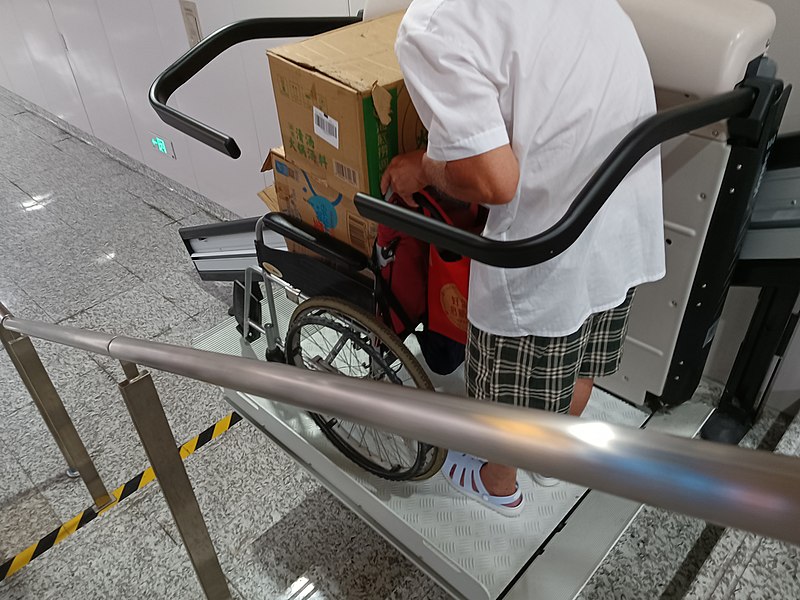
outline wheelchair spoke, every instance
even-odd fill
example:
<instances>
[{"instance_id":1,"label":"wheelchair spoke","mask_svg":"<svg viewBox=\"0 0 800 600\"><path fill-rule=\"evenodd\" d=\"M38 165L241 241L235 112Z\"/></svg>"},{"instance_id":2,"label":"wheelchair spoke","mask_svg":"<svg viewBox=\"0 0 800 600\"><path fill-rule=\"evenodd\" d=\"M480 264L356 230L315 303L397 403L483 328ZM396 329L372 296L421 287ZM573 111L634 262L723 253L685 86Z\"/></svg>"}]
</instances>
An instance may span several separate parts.
<instances>
[{"instance_id":1,"label":"wheelchair spoke","mask_svg":"<svg viewBox=\"0 0 800 600\"><path fill-rule=\"evenodd\" d=\"M399 340L388 331L376 318L338 300L325 298L314 306L314 299L307 301L311 307L304 312L300 308L292 318L287 336L287 357L290 363L310 369L329 372L351 377L430 389L430 384L421 368ZM405 480L430 471L434 456L426 445L347 420L311 414L325 435L341 451L353 461L372 472L388 479Z\"/></svg>"}]
</instances>

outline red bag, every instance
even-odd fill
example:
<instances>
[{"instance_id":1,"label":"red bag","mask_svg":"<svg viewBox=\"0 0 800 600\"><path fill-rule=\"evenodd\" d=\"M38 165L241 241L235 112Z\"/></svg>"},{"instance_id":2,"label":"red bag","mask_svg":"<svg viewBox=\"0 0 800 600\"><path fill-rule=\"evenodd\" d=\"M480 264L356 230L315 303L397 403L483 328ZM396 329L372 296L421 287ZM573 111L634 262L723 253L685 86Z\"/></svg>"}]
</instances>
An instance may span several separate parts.
<instances>
[{"instance_id":1,"label":"red bag","mask_svg":"<svg viewBox=\"0 0 800 600\"><path fill-rule=\"evenodd\" d=\"M378 308L384 322L392 328L402 339L419 325L423 320L427 306L428 250L428 244L405 233L400 232L384 225L379 225L377 237L377 251L382 265L380 273L382 280L381 285L387 286L389 294L382 294L385 305L378 304ZM398 195L390 200L395 203L404 204Z\"/></svg>"},{"instance_id":2,"label":"red bag","mask_svg":"<svg viewBox=\"0 0 800 600\"><path fill-rule=\"evenodd\" d=\"M470 267L470 259L445 251L439 251L434 245L430 245L429 252L427 297L428 319L427 328L461 344L466 344L467 321L467 303ZM479 205L460 203L456 206L448 206L445 211L438 201L425 192L419 192L424 198L423 207L432 217L466 230L474 230L480 227ZM424 205L429 202L430 207Z\"/></svg>"}]
</instances>

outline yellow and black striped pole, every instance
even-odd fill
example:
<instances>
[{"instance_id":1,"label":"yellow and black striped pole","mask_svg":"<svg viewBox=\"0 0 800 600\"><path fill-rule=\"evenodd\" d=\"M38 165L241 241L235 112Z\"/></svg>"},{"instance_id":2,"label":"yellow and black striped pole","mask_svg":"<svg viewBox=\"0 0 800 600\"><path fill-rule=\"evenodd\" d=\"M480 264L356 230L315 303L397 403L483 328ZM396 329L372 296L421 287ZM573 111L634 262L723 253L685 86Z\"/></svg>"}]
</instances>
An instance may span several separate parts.
<instances>
[{"instance_id":1,"label":"yellow and black striped pole","mask_svg":"<svg viewBox=\"0 0 800 600\"><path fill-rule=\"evenodd\" d=\"M145 471L140 473L118 488L113 493L114 501L100 511L96 511L94 507L88 508L7 561L0 566L0 582L12 575L36 558L102 514L154 480L155 474L152 468L148 467ZM182 461L202 447L228 430L243 418L237 413L232 412L181 446L180 453Z\"/></svg>"}]
</instances>

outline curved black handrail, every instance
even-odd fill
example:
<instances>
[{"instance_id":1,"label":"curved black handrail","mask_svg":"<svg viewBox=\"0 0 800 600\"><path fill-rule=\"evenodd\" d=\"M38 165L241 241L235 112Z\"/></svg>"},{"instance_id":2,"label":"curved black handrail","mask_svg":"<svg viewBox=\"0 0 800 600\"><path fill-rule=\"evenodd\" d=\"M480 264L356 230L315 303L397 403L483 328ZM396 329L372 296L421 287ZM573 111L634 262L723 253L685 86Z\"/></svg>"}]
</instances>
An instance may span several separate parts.
<instances>
[{"instance_id":1,"label":"curved black handrail","mask_svg":"<svg viewBox=\"0 0 800 600\"><path fill-rule=\"evenodd\" d=\"M216 57L234 45L254 39L303 37L315 35L361 21L361 17L312 17L308 18L257 18L236 22L223 27L203 40L168 67L153 83L149 92L149 102L162 121L197 140L235 159L241 155L240 149L232 137L198 121L166 104L170 96Z\"/></svg>"},{"instance_id":2,"label":"curved black handrail","mask_svg":"<svg viewBox=\"0 0 800 600\"><path fill-rule=\"evenodd\" d=\"M542 233L525 239L509 241L495 241L451 226L362 193L356 194L355 205L362 216L386 225L447 250L466 256L485 264L507 268L518 268L539 264L560 254L574 243L626 175L646 153L658 145L677 136L722 120L748 115L753 108L758 92L744 85L728 93L661 112L640 123L617 145L578 194L560 221Z\"/></svg>"}]
</instances>

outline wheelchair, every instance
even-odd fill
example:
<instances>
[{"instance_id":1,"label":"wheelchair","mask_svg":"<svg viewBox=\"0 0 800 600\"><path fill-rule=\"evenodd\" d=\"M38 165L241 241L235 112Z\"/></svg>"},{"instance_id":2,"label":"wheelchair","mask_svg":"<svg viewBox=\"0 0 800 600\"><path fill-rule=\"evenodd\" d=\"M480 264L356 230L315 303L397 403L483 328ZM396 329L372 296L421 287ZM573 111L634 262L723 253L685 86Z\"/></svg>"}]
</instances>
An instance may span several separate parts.
<instances>
[{"instance_id":1,"label":"wheelchair","mask_svg":"<svg viewBox=\"0 0 800 600\"><path fill-rule=\"evenodd\" d=\"M256 224L255 243L258 267L247 268L244 285L236 288L233 311L245 340L252 342L263 333L267 339L266 361L284 362L302 368L430 390L434 388L426 371L390 325L390 307L398 304L381 273L381 250L376 245L370 257L286 213L272 212L261 217ZM334 447L359 466L376 476L391 480L422 480L433 476L444 462L446 450L323 414L311 413L311 417ZM286 297L298 304L289 321L285 338L278 335L274 288L285 290ZM271 231L312 253L292 252L265 243L266 231ZM268 309L268 321L260 324L261 312L256 305L262 298L258 284L259 276L264 284Z\"/></svg>"}]
</instances>

